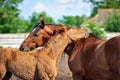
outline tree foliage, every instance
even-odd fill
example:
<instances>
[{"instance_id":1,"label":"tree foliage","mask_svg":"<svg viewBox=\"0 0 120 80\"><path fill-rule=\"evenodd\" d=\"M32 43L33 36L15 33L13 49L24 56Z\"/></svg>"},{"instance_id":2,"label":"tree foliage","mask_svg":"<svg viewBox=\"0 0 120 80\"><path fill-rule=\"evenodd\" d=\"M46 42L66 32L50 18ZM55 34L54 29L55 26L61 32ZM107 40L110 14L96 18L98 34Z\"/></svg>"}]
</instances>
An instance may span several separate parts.
<instances>
[{"instance_id":1,"label":"tree foliage","mask_svg":"<svg viewBox=\"0 0 120 80\"><path fill-rule=\"evenodd\" d=\"M22 3L23 0L1 0L0 7L1 8L0 11L0 33L23 33L30 32L30 31L39 21L39 17L41 14L44 19L45 23L55 23L53 19L51 18L53 17L48 16L46 13L46 12L37 13L33 12L31 16L30 16L28 20L26 20L22 17L19 16L20 12L20 10L18 8L18 4Z\"/></svg>"},{"instance_id":2,"label":"tree foliage","mask_svg":"<svg viewBox=\"0 0 120 80\"><path fill-rule=\"evenodd\" d=\"M12 33L21 32L25 32L25 30L22 30L24 29L22 28L27 26L27 22L23 19L19 17L20 11L18 8L18 6L21 2L22 3L23 0L1 0L0 3L0 33Z\"/></svg>"},{"instance_id":3,"label":"tree foliage","mask_svg":"<svg viewBox=\"0 0 120 80\"><path fill-rule=\"evenodd\" d=\"M111 32L120 32L120 14L116 12L115 13L114 12L112 16L108 16L107 21L106 19L105 23L101 26L104 27L106 31Z\"/></svg>"},{"instance_id":4,"label":"tree foliage","mask_svg":"<svg viewBox=\"0 0 120 80\"><path fill-rule=\"evenodd\" d=\"M40 14L43 18L45 23L48 23L55 24L55 22L52 17L49 16L45 13L47 12L42 11L44 12L39 13L33 12L31 16L30 15L29 19L28 23L29 21L29 26L27 27L29 27L28 31L31 31L36 24L40 22L40 18L39 20L40 16Z\"/></svg>"},{"instance_id":5,"label":"tree foliage","mask_svg":"<svg viewBox=\"0 0 120 80\"><path fill-rule=\"evenodd\" d=\"M60 19L58 20L60 24L61 23L65 25L75 27L79 27L84 21L85 17L83 15L82 17L78 16L63 16L63 19Z\"/></svg>"},{"instance_id":6,"label":"tree foliage","mask_svg":"<svg viewBox=\"0 0 120 80\"><path fill-rule=\"evenodd\" d=\"M88 25L82 27L88 30L89 32L94 34L102 38L105 38L105 32L104 28L100 27L97 23L91 22L89 22Z\"/></svg>"}]
</instances>

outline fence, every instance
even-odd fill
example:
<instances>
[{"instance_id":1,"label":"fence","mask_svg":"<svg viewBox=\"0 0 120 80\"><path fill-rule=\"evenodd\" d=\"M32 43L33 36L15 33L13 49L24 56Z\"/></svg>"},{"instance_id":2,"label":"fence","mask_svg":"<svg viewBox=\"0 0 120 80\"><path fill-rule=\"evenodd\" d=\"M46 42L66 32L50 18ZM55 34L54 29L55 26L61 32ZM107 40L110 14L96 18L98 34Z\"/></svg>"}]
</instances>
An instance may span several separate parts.
<instances>
[{"instance_id":1,"label":"fence","mask_svg":"<svg viewBox=\"0 0 120 80\"><path fill-rule=\"evenodd\" d=\"M29 34L0 34L0 46L2 47L6 47L19 48L20 45L27 36Z\"/></svg>"},{"instance_id":2,"label":"fence","mask_svg":"<svg viewBox=\"0 0 120 80\"><path fill-rule=\"evenodd\" d=\"M120 35L120 33L106 33L106 38L109 39L116 36Z\"/></svg>"},{"instance_id":3,"label":"fence","mask_svg":"<svg viewBox=\"0 0 120 80\"><path fill-rule=\"evenodd\" d=\"M29 34L0 34L0 46L5 47L19 48L20 45L23 41L28 35ZM120 35L120 33L106 33L106 35L107 39L108 39L115 36Z\"/></svg>"}]
</instances>

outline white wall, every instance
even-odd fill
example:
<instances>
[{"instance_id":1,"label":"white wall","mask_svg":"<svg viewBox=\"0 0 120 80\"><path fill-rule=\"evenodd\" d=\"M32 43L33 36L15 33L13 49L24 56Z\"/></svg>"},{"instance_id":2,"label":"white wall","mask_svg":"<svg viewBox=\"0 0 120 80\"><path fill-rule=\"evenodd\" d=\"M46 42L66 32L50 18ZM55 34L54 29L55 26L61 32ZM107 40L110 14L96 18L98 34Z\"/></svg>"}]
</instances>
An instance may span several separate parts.
<instances>
[{"instance_id":1,"label":"white wall","mask_svg":"<svg viewBox=\"0 0 120 80\"><path fill-rule=\"evenodd\" d=\"M0 34L0 46L5 47L19 48L20 45L27 36L29 34Z\"/></svg>"},{"instance_id":2,"label":"white wall","mask_svg":"<svg viewBox=\"0 0 120 80\"><path fill-rule=\"evenodd\" d=\"M106 38L109 39L116 36L120 35L120 33L116 33L112 32L114 33L106 33Z\"/></svg>"},{"instance_id":3,"label":"white wall","mask_svg":"<svg viewBox=\"0 0 120 80\"><path fill-rule=\"evenodd\" d=\"M27 34L0 34L0 46L5 47L19 48L21 43L22 43L24 39L29 35ZM108 39L115 36L120 35L120 33L106 33L107 39Z\"/></svg>"}]
</instances>

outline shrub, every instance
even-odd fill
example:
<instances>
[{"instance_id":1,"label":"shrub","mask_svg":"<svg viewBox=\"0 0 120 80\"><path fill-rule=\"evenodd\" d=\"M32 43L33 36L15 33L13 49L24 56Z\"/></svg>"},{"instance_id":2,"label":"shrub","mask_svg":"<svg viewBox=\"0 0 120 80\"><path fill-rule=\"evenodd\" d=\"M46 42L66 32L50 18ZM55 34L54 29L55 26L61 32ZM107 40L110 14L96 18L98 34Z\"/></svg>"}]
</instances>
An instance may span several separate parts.
<instances>
[{"instance_id":1,"label":"shrub","mask_svg":"<svg viewBox=\"0 0 120 80\"><path fill-rule=\"evenodd\" d=\"M120 32L120 14L116 12L115 13L114 12L112 16L108 16L108 17L105 22L102 26L103 27L104 27L106 31L111 32Z\"/></svg>"},{"instance_id":2,"label":"shrub","mask_svg":"<svg viewBox=\"0 0 120 80\"><path fill-rule=\"evenodd\" d=\"M1 45L0 48L3 48Z\"/></svg>"},{"instance_id":3,"label":"shrub","mask_svg":"<svg viewBox=\"0 0 120 80\"><path fill-rule=\"evenodd\" d=\"M104 28L100 27L97 23L91 22L89 22L86 26L82 27L88 30L89 32L94 34L100 37L101 38L105 38L105 32Z\"/></svg>"}]
</instances>

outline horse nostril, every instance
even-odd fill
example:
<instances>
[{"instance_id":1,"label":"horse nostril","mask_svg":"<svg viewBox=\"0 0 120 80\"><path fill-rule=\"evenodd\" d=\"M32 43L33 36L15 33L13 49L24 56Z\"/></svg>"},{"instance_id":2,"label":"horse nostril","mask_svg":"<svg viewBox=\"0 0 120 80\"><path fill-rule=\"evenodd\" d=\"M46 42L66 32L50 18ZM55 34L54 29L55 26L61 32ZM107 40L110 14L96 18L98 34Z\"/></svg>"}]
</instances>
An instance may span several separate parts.
<instances>
[{"instance_id":1,"label":"horse nostril","mask_svg":"<svg viewBox=\"0 0 120 80\"><path fill-rule=\"evenodd\" d=\"M24 49L21 45L19 49L21 51L23 51Z\"/></svg>"}]
</instances>

